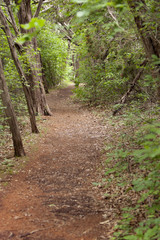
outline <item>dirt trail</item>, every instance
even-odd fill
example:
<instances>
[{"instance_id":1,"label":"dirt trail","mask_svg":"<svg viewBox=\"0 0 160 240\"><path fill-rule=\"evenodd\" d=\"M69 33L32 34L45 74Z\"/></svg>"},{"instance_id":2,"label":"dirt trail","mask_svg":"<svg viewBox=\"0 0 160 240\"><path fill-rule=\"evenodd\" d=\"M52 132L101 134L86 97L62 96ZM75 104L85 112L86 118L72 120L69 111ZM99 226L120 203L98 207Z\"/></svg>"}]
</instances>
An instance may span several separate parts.
<instances>
[{"instance_id":1,"label":"dirt trail","mask_svg":"<svg viewBox=\"0 0 160 240\"><path fill-rule=\"evenodd\" d=\"M47 97L54 116L45 118L46 133L41 136L35 151L28 154L30 159L25 168L18 174L14 176L9 186L1 193L0 204L0 239L29 240L33 239L40 240L94 240L109 239L108 234L111 229L112 225L101 224L107 219L103 217L106 213L105 205L102 199L99 189L93 186L92 182L98 181L99 176L98 167L100 167L100 160L101 156L100 152L102 139L104 135L105 130L94 116L88 111L81 108L70 100L71 88L54 91Z\"/></svg>"}]
</instances>

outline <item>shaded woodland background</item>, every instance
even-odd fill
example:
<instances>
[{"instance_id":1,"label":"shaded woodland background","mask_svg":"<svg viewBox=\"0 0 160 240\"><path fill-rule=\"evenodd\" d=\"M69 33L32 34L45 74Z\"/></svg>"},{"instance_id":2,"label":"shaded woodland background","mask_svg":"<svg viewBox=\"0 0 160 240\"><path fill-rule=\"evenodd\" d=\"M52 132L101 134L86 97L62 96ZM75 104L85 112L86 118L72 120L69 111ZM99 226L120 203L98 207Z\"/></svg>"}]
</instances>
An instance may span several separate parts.
<instances>
[{"instance_id":1,"label":"shaded woodland background","mask_svg":"<svg viewBox=\"0 0 160 240\"><path fill-rule=\"evenodd\" d=\"M130 194L134 200L128 203L126 207L121 209L121 220L117 223L113 239L145 239L160 239L160 220L159 216L160 188L159 182L160 170L160 126L159 122L160 82L160 5L159 0L83 0L65 1L61 0L49 1L35 1L25 0L18 1L0 0L0 92L1 96L0 103L0 145L3 149L10 140L12 135L15 156L25 156L25 151L22 141L26 133L26 129L30 124L32 133L40 133L36 123L40 117L45 115L50 116L54 114L50 110L46 100L46 95L54 87L74 82L75 86L74 95L74 101L80 101L87 106L96 109L106 122L116 127L113 131L112 140L106 139L105 147L106 159L104 179L106 190L113 184L118 187L117 194ZM2 165L8 160L2 158ZM0 171L3 173L3 167Z\"/></svg>"}]
</instances>

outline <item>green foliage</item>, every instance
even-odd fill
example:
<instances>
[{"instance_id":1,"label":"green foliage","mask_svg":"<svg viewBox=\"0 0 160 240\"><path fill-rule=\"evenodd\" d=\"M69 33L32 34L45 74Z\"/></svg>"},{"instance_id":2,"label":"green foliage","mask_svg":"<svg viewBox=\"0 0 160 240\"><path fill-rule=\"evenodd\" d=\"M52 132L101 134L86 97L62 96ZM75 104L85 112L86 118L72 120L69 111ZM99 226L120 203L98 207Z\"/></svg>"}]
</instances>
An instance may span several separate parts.
<instances>
[{"instance_id":1,"label":"green foliage","mask_svg":"<svg viewBox=\"0 0 160 240\"><path fill-rule=\"evenodd\" d=\"M78 73L75 82L82 83L86 86L84 88L79 85L81 89L76 88L75 92L79 98L84 101L96 105L101 105L112 102L118 101L132 84L133 81L145 57L145 53L142 45L140 39L137 39L137 32L135 29L135 24L128 7L123 1L82 1L80 4L78 0L79 7L81 10L79 14L82 15L83 11L87 12L87 18L79 16L80 20L74 20L73 28L75 31L74 39L80 46L75 48L78 56L79 64ZM143 101L153 100L153 93L155 93L156 85L156 80L153 84L153 77L150 76L151 65L149 63L144 72L144 77L137 82L135 89L129 100L136 99ZM106 7L101 8L101 4L106 4ZM158 63L159 59L155 60L153 62ZM107 7L111 7L108 12ZM155 65L151 68L154 69ZM121 4L124 7L120 7Z\"/></svg>"},{"instance_id":2,"label":"green foliage","mask_svg":"<svg viewBox=\"0 0 160 240\"><path fill-rule=\"evenodd\" d=\"M0 43L1 41L0 48L0 56L2 60L4 68L4 73L7 84L13 105L17 116L21 116L21 118L19 118L19 122L21 126L21 124L23 120L22 116L26 115L28 115L27 112L27 108L22 88L20 79L10 53L10 51L6 37L2 31L1 29L0 32ZM4 111L4 107L0 99L0 146L1 148L6 145L7 141L8 143L10 138L11 140L11 137L8 126Z\"/></svg>"},{"instance_id":3,"label":"green foliage","mask_svg":"<svg viewBox=\"0 0 160 240\"><path fill-rule=\"evenodd\" d=\"M101 13L101 12L109 6L109 7L113 7L121 9L124 8L125 4L125 1L123 0L73 0L73 2L77 2L76 3L81 5L81 11L78 11L77 13L77 17L82 18L82 17L84 18L91 14L92 13L96 14L97 16L102 14ZM98 12L100 13L96 13L97 12Z\"/></svg>"},{"instance_id":4,"label":"green foliage","mask_svg":"<svg viewBox=\"0 0 160 240\"><path fill-rule=\"evenodd\" d=\"M44 19L32 18L30 22L27 24L21 24L21 27L26 30L31 30L29 29L35 28L36 30L40 30L44 25L45 24L45 20Z\"/></svg>"},{"instance_id":5,"label":"green foliage","mask_svg":"<svg viewBox=\"0 0 160 240\"><path fill-rule=\"evenodd\" d=\"M26 115L27 113L27 108L25 100L21 82L15 66L13 60L9 58L6 58L5 61L4 69L5 79L6 79L10 94L12 102L13 105L17 115Z\"/></svg>"},{"instance_id":6,"label":"green foliage","mask_svg":"<svg viewBox=\"0 0 160 240\"><path fill-rule=\"evenodd\" d=\"M116 182L117 186L124 188L125 193L132 192L133 198L134 200L136 195L136 202L126 205L126 207L122 209L123 213L121 219L117 224L113 239L117 239L156 240L160 238L160 220L159 216L160 212L160 139L160 125L158 121L147 116L147 111L144 116L137 110L128 117L126 114L124 128L121 132L120 141L116 145L106 149L107 151L107 171L106 169L107 182L112 175L112 181ZM152 114L156 115L156 107ZM130 129L130 133L126 128L126 127ZM123 131L127 132L126 135Z\"/></svg>"},{"instance_id":7,"label":"green foliage","mask_svg":"<svg viewBox=\"0 0 160 240\"><path fill-rule=\"evenodd\" d=\"M137 74L144 59L146 57L139 34L136 28L135 22L126 0L78 0L68 1L56 0L54 5L59 7L53 8L43 15L50 20L46 22L42 19L33 18L29 23L21 26L28 32L20 37L16 40L21 44L31 40L35 35L38 38L39 50L42 56L43 68L49 88L61 83L64 79L71 80L74 78L73 73L73 67L75 71L75 92L77 97L83 101L93 105L102 105L110 103L116 103L132 84L133 80ZM159 115L159 108L152 109L151 103L155 102L155 93L160 79L152 76L157 73L160 60L156 55L153 55L151 60L145 68L140 80L136 83L135 90L128 101L131 102L129 111L123 114L121 122L117 119L111 119L116 126L115 132L118 136L117 127L119 123L121 130L116 143L116 136L114 136L114 144L106 147L107 155L105 176L106 188L116 183L116 187L122 190L131 197L125 204L125 208L121 209L122 213L121 218L116 227L113 239L118 240L128 239L133 240L155 240L160 239L160 187L159 183L160 169L160 125L157 120ZM26 114L26 106L19 78L11 57L7 42L2 30L0 28L0 55L3 61L5 75L17 115L22 127L24 126L24 120L21 120L21 116ZM144 21L142 30L147 29L147 34L154 37L159 44L159 23L160 16L159 12L160 8L158 1L150 0L145 0L146 5L144 10L143 0L136 8L137 14L141 11ZM4 139L6 127L6 120L4 116L4 108L0 101L0 129L1 139L0 146L5 145ZM28 73L31 71L27 54L25 53L20 58L24 70ZM1 164L0 171L5 168L12 172L13 165L10 161L6 160ZM30 56L35 60L34 56L37 53L28 48ZM144 112L142 103L147 103L149 111ZM18 8L13 2L12 7L17 14ZM113 107L116 109L122 106L118 103ZM120 193L115 192L115 197ZM65 39L70 39L71 43ZM132 195L135 197L133 201Z\"/></svg>"},{"instance_id":8,"label":"green foliage","mask_svg":"<svg viewBox=\"0 0 160 240\"><path fill-rule=\"evenodd\" d=\"M30 22L26 24L21 24L21 27L26 30L30 30L33 29L33 31L22 35L23 36L18 37L17 40L18 43L23 44L28 41L31 41L33 37L35 37L39 32L44 25L45 24L45 20L44 19L32 18Z\"/></svg>"},{"instance_id":9,"label":"green foliage","mask_svg":"<svg viewBox=\"0 0 160 240\"><path fill-rule=\"evenodd\" d=\"M100 105L112 102L117 102L132 84L132 83L146 55L140 38L137 38L137 31L134 19L127 4L127 1L116 0L112 1L94 0L87 0L81 1L75 0L78 6L77 15L78 16L73 22L73 28L75 32L74 39L79 43L79 48L76 49L79 60L78 79L74 80L79 83L82 83L86 86L78 90L78 85L75 92L79 98L86 102L97 105ZM151 73L159 63L159 58L153 55L153 61L146 66L143 74L140 79L136 84L134 90L130 96L129 101L137 99L139 101L155 101L155 94L157 86L158 78L153 77ZM146 1L147 7L144 12L147 10L148 15L145 13L145 18L144 28L146 28L155 34L156 29L158 29L157 21L159 18L158 14L159 8L157 1ZM144 8L143 4L137 6L137 9ZM105 57L105 52L107 53Z\"/></svg>"},{"instance_id":10,"label":"green foliage","mask_svg":"<svg viewBox=\"0 0 160 240\"><path fill-rule=\"evenodd\" d=\"M54 26L48 23L47 23L43 29L41 31L38 36L38 43L40 48L42 59L43 66L47 80L48 84L48 87L52 87L58 84L64 80L66 78L68 78L68 73L72 71L69 66L69 65L66 64L67 60L68 54L67 50L68 46L66 41L61 39L54 31Z\"/></svg>"},{"instance_id":11,"label":"green foliage","mask_svg":"<svg viewBox=\"0 0 160 240\"><path fill-rule=\"evenodd\" d=\"M78 36L81 37L81 42L79 48L77 48L79 61L78 77L77 77L76 81L85 85L85 88L77 89L75 91L78 97L82 97L85 102L89 102L93 104L99 105L109 103L118 100L127 90L134 78L138 69L139 63L140 65L144 56L141 45L137 46L133 45L134 35L128 35L128 33L123 34L123 36L118 36L115 38L116 33L113 31L116 29L114 24L100 22L98 25L94 22L90 24L88 30L83 32ZM118 46L124 37L131 39L125 42L125 39L123 46ZM108 31L108 38L104 35L104 31ZM136 52L134 51L136 46ZM79 95L81 91L82 95Z\"/></svg>"}]
</instances>

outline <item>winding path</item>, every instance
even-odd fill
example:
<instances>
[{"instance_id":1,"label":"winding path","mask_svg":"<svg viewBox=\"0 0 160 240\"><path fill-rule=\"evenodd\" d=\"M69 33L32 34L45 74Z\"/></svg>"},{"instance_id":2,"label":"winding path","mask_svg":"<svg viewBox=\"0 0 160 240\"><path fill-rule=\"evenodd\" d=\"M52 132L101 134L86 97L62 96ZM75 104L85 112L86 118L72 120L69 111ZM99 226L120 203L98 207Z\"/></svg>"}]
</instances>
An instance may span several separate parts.
<instances>
[{"instance_id":1,"label":"winding path","mask_svg":"<svg viewBox=\"0 0 160 240\"><path fill-rule=\"evenodd\" d=\"M99 172L101 157L101 144L105 130L93 114L79 105L74 103L70 98L71 92L71 87L68 88L54 91L49 94L48 99L50 107L53 113L53 117L47 117L43 118L43 134L40 136L37 144L33 146L31 152L28 152L29 160L21 172L14 176L9 186L1 193L0 208L0 240L6 240L10 239L19 240L29 240L33 239L38 240L94 240L109 239L107 231L111 229L110 225L102 224L107 220L103 217L106 213L105 205L99 189L91 183L98 181L101 177Z\"/></svg>"}]
</instances>

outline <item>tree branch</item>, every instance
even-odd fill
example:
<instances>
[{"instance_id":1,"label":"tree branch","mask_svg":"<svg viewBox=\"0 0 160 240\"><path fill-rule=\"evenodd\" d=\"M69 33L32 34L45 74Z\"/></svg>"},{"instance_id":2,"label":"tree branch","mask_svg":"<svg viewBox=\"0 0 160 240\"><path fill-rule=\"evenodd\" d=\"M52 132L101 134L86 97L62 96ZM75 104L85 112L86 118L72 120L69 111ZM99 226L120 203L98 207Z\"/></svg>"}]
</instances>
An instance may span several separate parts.
<instances>
[{"instance_id":1,"label":"tree branch","mask_svg":"<svg viewBox=\"0 0 160 240\"><path fill-rule=\"evenodd\" d=\"M111 7L108 6L107 8L110 15L115 22L117 26L123 30L124 31L125 31L119 24L119 23Z\"/></svg>"},{"instance_id":2,"label":"tree branch","mask_svg":"<svg viewBox=\"0 0 160 240\"><path fill-rule=\"evenodd\" d=\"M39 13L40 13L41 7L43 3L44 0L40 0L38 4L38 6L35 13L33 17L35 18L38 17Z\"/></svg>"},{"instance_id":3,"label":"tree branch","mask_svg":"<svg viewBox=\"0 0 160 240\"><path fill-rule=\"evenodd\" d=\"M12 11L11 6L10 0L4 0L5 3L9 14L11 20L10 23L12 26L15 32L16 36L19 35L19 31L17 26L16 23L14 16Z\"/></svg>"},{"instance_id":4,"label":"tree branch","mask_svg":"<svg viewBox=\"0 0 160 240\"><path fill-rule=\"evenodd\" d=\"M55 6L53 5L50 6L41 11L41 13L45 13L46 12Z\"/></svg>"},{"instance_id":5,"label":"tree branch","mask_svg":"<svg viewBox=\"0 0 160 240\"><path fill-rule=\"evenodd\" d=\"M130 94L134 88L137 82L140 78L144 70L145 65L146 67L147 62L146 58L140 66L142 67L142 66L144 67L140 69L134 79L126 93L124 94L118 103L119 104L121 104L121 106L117 109L113 111L113 116L114 116L123 108L125 101L126 103L127 98Z\"/></svg>"},{"instance_id":6,"label":"tree branch","mask_svg":"<svg viewBox=\"0 0 160 240\"><path fill-rule=\"evenodd\" d=\"M113 37L109 43L108 45L109 45L102 57L101 60L104 61L105 61L105 60L107 57L109 53L110 45L115 39L115 37Z\"/></svg>"}]
</instances>

